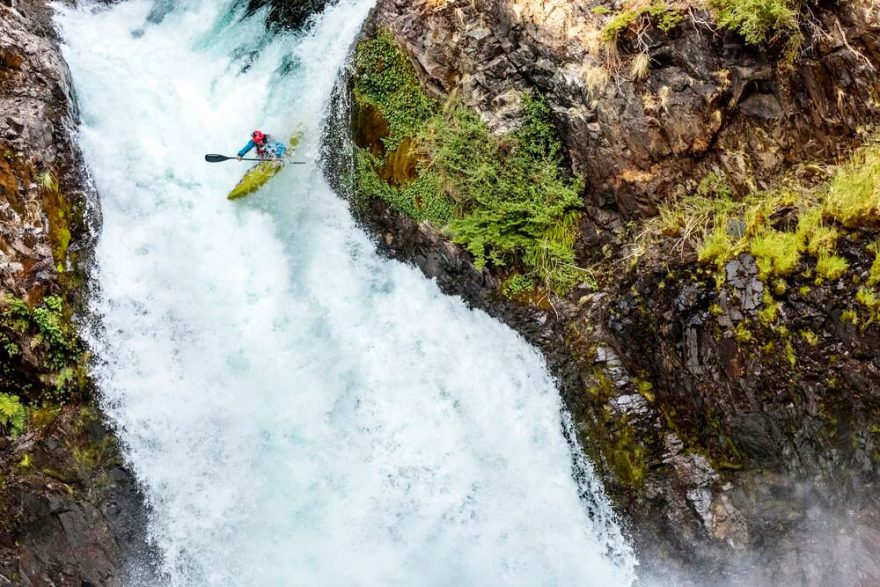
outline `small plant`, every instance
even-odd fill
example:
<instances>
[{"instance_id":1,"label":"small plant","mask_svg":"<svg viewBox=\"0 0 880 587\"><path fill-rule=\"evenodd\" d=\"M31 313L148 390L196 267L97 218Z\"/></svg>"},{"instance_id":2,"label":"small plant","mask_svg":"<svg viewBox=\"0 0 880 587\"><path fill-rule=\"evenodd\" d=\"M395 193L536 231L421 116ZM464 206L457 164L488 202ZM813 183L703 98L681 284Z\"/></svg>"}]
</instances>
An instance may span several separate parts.
<instances>
[{"instance_id":1,"label":"small plant","mask_svg":"<svg viewBox=\"0 0 880 587\"><path fill-rule=\"evenodd\" d=\"M826 251L820 253L817 261L816 270L818 274L828 280L832 281L838 279L846 272L849 267L849 263L840 256L831 254Z\"/></svg>"},{"instance_id":2,"label":"small plant","mask_svg":"<svg viewBox=\"0 0 880 587\"><path fill-rule=\"evenodd\" d=\"M785 276L791 274L797 267L800 258L798 237L795 233L782 232L770 229L755 237L750 244L750 251L755 258L756 264L762 277L779 276Z\"/></svg>"},{"instance_id":3,"label":"small plant","mask_svg":"<svg viewBox=\"0 0 880 587\"><path fill-rule=\"evenodd\" d=\"M785 357L790 366L795 367L797 363L797 357L793 346L790 340L787 340L785 347Z\"/></svg>"},{"instance_id":4,"label":"small plant","mask_svg":"<svg viewBox=\"0 0 880 587\"><path fill-rule=\"evenodd\" d=\"M880 144L875 144L857 151L851 162L838 170L832 181L824 202L824 212L848 227L866 225L875 225L880 223Z\"/></svg>"},{"instance_id":5,"label":"small plant","mask_svg":"<svg viewBox=\"0 0 880 587\"><path fill-rule=\"evenodd\" d=\"M504 295L511 298L515 298L532 291L536 288L537 284L533 277L517 273L508 278L502 285L501 290Z\"/></svg>"},{"instance_id":6,"label":"small plant","mask_svg":"<svg viewBox=\"0 0 880 587\"><path fill-rule=\"evenodd\" d=\"M604 26L601 32L602 40L609 43L616 43L620 34L634 24L645 18L663 32L669 32L679 25L683 19L681 13L671 7L663 0L659 0L652 3L618 13L609 23Z\"/></svg>"},{"instance_id":7,"label":"small plant","mask_svg":"<svg viewBox=\"0 0 880 587\"><path fill-rule=\"evenodd\" d=\"M638 80L643 80L648 77L650 69L650 56L645 52L639 52L633 59L630 65L630 73L633 79Z\"/></svg>"},{"instance_id":8,"label":"small plant","mask_svg":"<svg viewBox=\"0 0 880 587\"><path fill-rule=\"evenodd\" d=\"M800 332L802 338L808 345L813 346L817 346L819 339L818 335L810 330L805 329Z\"/></svg>"},{"instance_id":9,"label":"small plant","mask_svg":"<svg viewBox=\"0 0 880 587\"><path fill-rule=\"evenodd\" d=\"M880 319L880 300L874 290L867 287L862 287L857 291L855 299L860 304L865 307L868 313L868 319L865 323L865 326L877 321Z\"/></svg>"},{"instance_id":10,"label":"small plant","mask_svg":"<svg viewBox=\"0 0 880 587\"><path fill-rule=\"evenodd\" d=\"M850 324L855 325L858 323L858 316L856 311L850 309L842 311L840 317L841 322Z\"/></svg>"},{"instance_id":11,"label":"small plant","mask_svg":"<svg viewBox=\"0 0 880 587\"><path fill-rule=\"evenodd\" d=\"M734 336L738 343L749 343L754 341L754 337L753 333L749 330L744 321L741 321L737 326L734 332Z\"/></svg>"},{"instance_id":12,"label":"small plant","mask_svg":"<svg viewBox=\"0 0 880 587\"><path fill-rule=\"evenodd\" d=\"M870 268L868 277L866 283L869 286L875 286L880 285L880 241L878 241L869 245L868 249L874 253L875 257Z\"/></svg>"},{"instance_id":13,"label":"small plant","mask_svg":"<svg viewBox=\"0 0 880 587\"><path fill-rule=\"evenodd\" d=\"M754 45L773 44L782 39L798 36L799 28L798 14L800 3L796 0L710 0L709 5L719 26L739 33L747 43Z\"/></svg>"},{"instance_id":14,"label":"small plant","mask_svg":"<svg viewBox=\"0 0 880 587\"><path fill-rule=\"evenodd\" d=\"M638 393L650 402L655 402L655 395L653 389L653 385L650 381L636 378L634 381L635 382Z\"/></svg>"},{"instance_id":15,"label":"small plant","mask_svg":"<svg viewBox=\"0 0 880 587\"><path fill-rule=\"evenodd\" d=\"M5 393L0 393L0 427L6 430L8 434L14 437L19 435L24 429L26 418L26 411L24 407L20 402L18 397Z\"/></svg>"},{"instance_id":16,"label":"small plant","mask_svg":"<svg viewBox=\"0 0 880 587\"><path fill-rule=\"evenodd\" d=\"M769 327L775 322L778 316L779 305L766 288L763 294L763 302L761 310L759 310L757 315L760 322L765 326Z\"/></svg>"}]
</instances>

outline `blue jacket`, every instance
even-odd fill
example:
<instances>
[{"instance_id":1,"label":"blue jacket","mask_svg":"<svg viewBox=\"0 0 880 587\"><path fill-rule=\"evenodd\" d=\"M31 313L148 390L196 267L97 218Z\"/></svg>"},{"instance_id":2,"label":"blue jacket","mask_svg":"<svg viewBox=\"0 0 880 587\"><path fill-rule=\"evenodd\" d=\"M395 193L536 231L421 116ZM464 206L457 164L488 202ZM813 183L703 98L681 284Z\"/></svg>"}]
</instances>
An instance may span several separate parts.
<instances>
[{"instance_id":1,"label":"blue jacket","mask_svg":"<svg viewBox=\"0 0 880 587\"><path fill-rule=\"evenodd\" d=\"M247 144L238 152L238 156L244 157L249 152L256 147L258 157L262 159L274 157L279 158L283 156L286 151L286 146L281 142L267 134L264 146L258 147L253 140L249 140Z\"/></svg>"}]
</instances>

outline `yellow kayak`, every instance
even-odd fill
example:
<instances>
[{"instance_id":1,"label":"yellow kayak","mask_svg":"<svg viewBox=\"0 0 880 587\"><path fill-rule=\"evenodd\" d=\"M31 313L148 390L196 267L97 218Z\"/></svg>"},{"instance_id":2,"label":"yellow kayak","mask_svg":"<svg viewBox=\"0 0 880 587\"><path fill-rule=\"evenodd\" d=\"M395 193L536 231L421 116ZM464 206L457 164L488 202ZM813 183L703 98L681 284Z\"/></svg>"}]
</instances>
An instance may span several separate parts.
<instances>
[{"instance_id":1,"label":"yellow kayak","mask_svg":"<svg viewBox=\"0 0 880 587\"><path fill-rule=\"evenodd\" d=\"M297 132L288 142L290 147L286 153L283 159L272 161L265 161L259 163L247 171L239 183L227 196L229 200L238 199L249 195L257 191L262 187L284 167L296 148L300 140L301 134Z\"/></svg>"}]
</instances>

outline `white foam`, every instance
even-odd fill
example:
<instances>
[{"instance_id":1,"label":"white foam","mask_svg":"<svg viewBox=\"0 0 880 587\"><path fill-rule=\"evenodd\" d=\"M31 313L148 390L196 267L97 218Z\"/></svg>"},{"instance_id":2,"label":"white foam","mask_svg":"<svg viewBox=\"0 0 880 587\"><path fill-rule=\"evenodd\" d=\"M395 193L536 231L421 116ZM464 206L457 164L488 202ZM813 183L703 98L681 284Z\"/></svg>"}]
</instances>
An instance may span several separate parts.
<instances>
[{"instance_id":1,"label":"white foam","mask_svg":"<svg viewBox=\"0 0 880 587\"><path fill-rule=\"evenodd\" d=\"M318 154L321 124L334 81L372 1L342 0L318 19L310 34L269 37L258 17L240 21L230 15L230 4L195 0L157 24L144 25L151 3L132 0L101 10L59 8L59 19L83 114L81 143L102 197L104 226L97 252L99 294L91 303L104 328L91 342L102 362L96 367L103 403L126 445L126 455L154 508L150 530L164 558L163 568L171 585L625 585L632 582L634 561L599 490L590 497L598 514L589 521L571 473L572 453L562 434L559 396L540 356L508 328L448 297L412 268L381 259L315 165L289 166L262 192L234 204L224 198L244 169L240 163L206 164L204 152L235 153L254 126L279 134L306 130L298 158L312 161Z\"/></svg>"}]
</instances>

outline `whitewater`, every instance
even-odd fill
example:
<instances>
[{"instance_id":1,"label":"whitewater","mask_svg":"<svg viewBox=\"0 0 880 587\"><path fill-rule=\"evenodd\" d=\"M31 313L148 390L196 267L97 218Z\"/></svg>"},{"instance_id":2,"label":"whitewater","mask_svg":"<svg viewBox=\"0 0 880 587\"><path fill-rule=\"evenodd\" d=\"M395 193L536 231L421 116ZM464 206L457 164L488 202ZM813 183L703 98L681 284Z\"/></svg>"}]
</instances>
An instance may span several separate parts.
<instances>
[{"instance_id":1,"label":"whitewater","mask_svg":"<svg viewBox=\"0 0 880 587\"><path fill-rule=\"evenodd\" d=\"M81 108L80 144L102 201L103 225L97 248L91 311L99 325L90 335L102 405L122 440L125 456L152 507L148 531L156 549L163 585L630 585L636 563L594 475L564 433L568 425L555 384L539 354L512 331L440 290L411 267L382 258L321 173L321 136L332 92L372 0L341 0L316 17L307 34L267 33L262 12L246 18L235 2L197 0L179 5L132 0L112 6L58 7L57 19ZM296 158L310 164L286 167L262 192L234 204L224 198L246 168L243 163L205 164L205 152L235 153L256 127L281 136L304 132Z\"/></svg>"}]
</instances>

